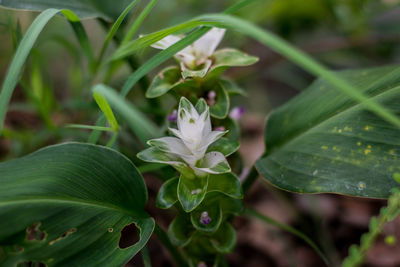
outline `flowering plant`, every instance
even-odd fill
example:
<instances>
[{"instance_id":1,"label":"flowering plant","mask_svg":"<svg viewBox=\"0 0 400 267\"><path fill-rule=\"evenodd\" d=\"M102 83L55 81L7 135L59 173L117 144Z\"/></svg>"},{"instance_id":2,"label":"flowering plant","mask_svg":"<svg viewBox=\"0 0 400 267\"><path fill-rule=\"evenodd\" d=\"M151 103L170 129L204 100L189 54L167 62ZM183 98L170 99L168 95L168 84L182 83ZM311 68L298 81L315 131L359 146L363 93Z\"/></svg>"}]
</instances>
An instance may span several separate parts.
<instances>
[{"instance_id":1,"label":"flowering plant","mask_svg":"<svg viewBox=\"0 0 400 267\"><path fill-rule=\"evenodd\" d=\"M256 218L296 235L308 244L321 258L317 265L330 261L313 241L300 231L257 212L242 200L258 177L263 176L285 200L288 194L278 188L297 193L336 193L354 196L388 199L388 206L382 209L378 218L371 218L369 233L362 236L360 246L351 246L344 267L358 266L386 223L400 215L399 117L400 111L400 69L397 65L368 69L333 72L273 33L259 27L242 18L230 15L254 1L242 0L221 13L203 15L164 29L134 38L137 30L158 0L151 0L131 24L122 22L139 1L135 0L115 13L114 8L127 2L110 0L94 1L0 1L0 6L38 10L49 7L37 16L23 37L20 22L0 21L1 27L9 27L15 52L0 92L0 154L8 158L0 166L0 266L123 266L136 254L141 252L145 266L151 266L152 242L161 242L179 267L228 266L225 255L233 251L237 242L236 228L245 220L235 220L239 216ZM260 154L249 162L246 157L253 157L256 151L245 153L246 144L240 152L241 126L247 125L244 138L260 141L261 129L249 127L251 116L241 117L247 110L241 105L247 90L254 85L250 73L225 72L229 67L252 66L259 59L235 48L216 49L224 36L230 34L230 28L249 37L274 50L319 78L299 95L268 115ZM55 40L69 49L74 63L69 71L71 82L61 84L68 93L53 90L40 71L49 65L39 47L32 48L44 26L55 14L62 14L70 23L83 53L75 48L76 43L57 33ZM80 19L94 17L105 27L110 26L99 53L96 57ZM251 89L248 108L265 108L265 101L255 99ZM66 141L79 141L49 146L17 159L7 160L11 156L18 156L51 143ZM288 85L301 80L285 72L278 80ZM152 77L146 76L170 58L176 59ZM93 84L93 103L86 103L88 92L84 90ZM336 266L337 255L327 242L329 256ZM109 86L119 84L121 77L127 78L120 91ZM25 97L10 98L17 86ZM137 53L148 47L148 52L158 52L154 57ZM77 124L89 117L96 125ZM115 40L116 49L109 55L107 48ZM262 53L261 45L251 44L254 52ZM131 241L133 228L137 229L138 239ZM384 240L392 245L396 240L393 236ZM9 102L13 102L12 112L6 113ZM28 64L24 64L33 48L34 52ZM34 129L20 128L28 122ZM277 12L286 6L279 1ZM159 240L149 239L154 232ZM115 19L114 25L107 25L110 19ZM249 263L246 249L245 264ZM341 14L332 9L330 14ZM136 93L128 95L134 87ZM99 108L103 114L97 118Z\"/></svg>"}]
</instances>

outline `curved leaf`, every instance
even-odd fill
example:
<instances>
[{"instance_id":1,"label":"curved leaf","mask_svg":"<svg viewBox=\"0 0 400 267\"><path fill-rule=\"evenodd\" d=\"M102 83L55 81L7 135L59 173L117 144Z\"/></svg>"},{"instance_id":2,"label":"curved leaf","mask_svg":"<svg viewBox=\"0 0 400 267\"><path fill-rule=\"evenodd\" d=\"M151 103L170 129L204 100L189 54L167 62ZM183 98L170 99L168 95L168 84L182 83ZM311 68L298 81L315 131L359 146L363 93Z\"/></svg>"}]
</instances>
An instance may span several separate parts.
<instances>
[{"instance_id":1,"label":"curved leaf","mask_svg":"<svg viewBox=\"0 0 400 267\"><path fill-rule=\"evenodd\" d=\"M189 178L181 175L179 179L178 188L178 198L185 212L189 212L196 208L200 204L204 198L206 194L208 182L208 176L200 178L200 177Z\"/></svg>"},{"instance_id":2,"label":"curved leaf","mask_svg":"<svg viewBox=\"0 0 400 267\"><path fill-rule=\"evenodd\" d=\"M277 186L290 191L309 193L330 192L368 197L387 198L391 189L397 185L393 178L394 174L400 172L399 158L400 152L400 130L370 111L366 110L364 104L359 104L343 93L338 93L332 85L324 80L319 79L305 91L277 110L268 118L265 136L267 151L266 155L256 163L256 167L264 177ZM392 66L365 70L356 70L337 73L344 79L357 88L370 99L384 107L395 115L400 116L400 80L399 75L392 75L398 72L396 68Z\"/></svg>"},{"instance_id":3,"label":"curved leaf","mask_svg":"<svg viewBox=\"0 0 400 267\"><path fill-rule=\"evenodd\" d=\"M89 18L100 17L105 19L110 20L117 18L124 9L132 0L121 0L117 1L109 0L67 0L69 1L61 0L17 0L19 1L11 0L0 0L0 6L9 8L26 10L37 11L42 11L46 9L52 8L61 9L67 9L72 11L77 14L81 18Z\"/></svg>"},{"instance_id":4,"label":"curved leaf","mask_svg":"<svg viewBox=\"0 0 400 267\"><path fill-rule=\"evenodd\" d=\"M175 177L171 179L170 179L163 184L160 189L157 196L156 203L157 207L164 209L167 209L174 205L178 200L177 191L178 184L179 180L179 177Z\"/></svg>"},{"instance_id":5,"label":"curved leaf","mask_svg":"<svg viewBox=\"0 0 400 267\"><path fill-rule=\"evenodd\" d=\"M214 92L215 91L216 95L215 102L216 102L214 105L210 106L210 113L212 117L219 119L224 119L228 114L230 106L230 99L228 93L224 87L220 82L219 82L214 85L213 88Z\"/></svg>"},{"instance_id":6,"label":"curved leaf","mask_svg":"<svg viewBox=\"0 0 400 267\"><path fill-rule=\"evenodd\" d=\"M102 266L107 265L120 266L125 263L145 245L154 228L154 220L143 211L148 197L142 177L133 164L120 153L104 147L78 143L68 143L45 148L27 156L0 164L0 239L3 266L14 266L19 263L32 261L45 263L49 266ZM132 223L140 230L139 241L130 247L122 249L118 246L122 228Z\"/></svg>"}]
</instances>

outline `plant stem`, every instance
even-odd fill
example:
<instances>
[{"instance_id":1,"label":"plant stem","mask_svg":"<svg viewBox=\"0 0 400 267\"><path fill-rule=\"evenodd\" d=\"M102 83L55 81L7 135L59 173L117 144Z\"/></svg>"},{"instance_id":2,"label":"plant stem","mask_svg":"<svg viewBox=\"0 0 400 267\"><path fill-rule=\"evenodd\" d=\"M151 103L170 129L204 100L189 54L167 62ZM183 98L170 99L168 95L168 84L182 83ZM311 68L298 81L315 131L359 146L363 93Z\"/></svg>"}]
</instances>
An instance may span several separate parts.
<instances>
[{"instance_id":1,"label":"plant stem","mask_svg":"<svg viewBox=\"0 0 400 267\"><path fill-rule=\"evenodd\" d=\"M186 261L182 255L181 254L170 241L169 238L163 229L160 228L158 224L155 225L154 233L167 249L178 267L187 267L188 265Z\"/></svg>"},{"instance_id":2,"label":"plant stem","mask_svg":"<svg viewBox=\"0 0 400 267\"><path fill-rule=\"evenodd\" d=\"M251 170L246 177L243 182L242 185L243 191L245 195L248 190L249 190L251 186L256 180L259 175L257 170L256 169L254 165Z\"/></svg>"},{"instance_id":3,"label":"plant stem","mask_svg":"<svg viewBox=\"0 0 400 267\"><path fill-rule=\"evenodd\" d=\"M244 214L252 218L256 218L264 222L275 226L292 234L293 234L298 237L305 241L309 246L313 248L315 252L319 255L326 265L330 265L329 264L328 260L322 252L318 247L310 238L300 231L286 224L284 224L270 217L264 215L260 213L255 210L248 207L246 207Z\"/></svg>"}]
</instances>

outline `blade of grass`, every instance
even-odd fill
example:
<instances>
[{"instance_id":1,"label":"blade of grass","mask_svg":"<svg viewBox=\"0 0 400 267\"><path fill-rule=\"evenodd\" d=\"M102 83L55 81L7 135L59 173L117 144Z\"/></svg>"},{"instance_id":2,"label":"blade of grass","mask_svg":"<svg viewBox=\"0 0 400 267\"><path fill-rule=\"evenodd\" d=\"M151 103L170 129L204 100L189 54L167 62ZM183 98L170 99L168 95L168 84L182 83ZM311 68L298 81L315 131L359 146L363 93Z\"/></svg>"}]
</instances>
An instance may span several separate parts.
<instances>
[{"instance_id":1,"label":"blade of grass","mask_svg":"<svg viewBox=\"0 0 400 267\"><path fill-rule=\"evenodd\" d=\"M108 33L101 49L101 51L97 60L97 64L100 64L104 55L105 52L109 44L125 18L127 15L131 10L140 0L133 0L124 10L120 15L113 25Z\"/></svg>"},{"instance_id":2,"label":"blade of grass","mask_svg":"<svg viewBox=\"0 0 400 267\"><path fill-rule=\"evenodd\" d=\"M72 128L87 129L100 131L115 132L115 130L109 127L97 126L90 125L72 124L67 124L63 127L70 128Z\"/></svg>"},{"instance_id":3,"label":"blade of grass","mask_svg":"<svg viewBox=\"0 0 400 267\"><path fill-rule=\"evenodd\" d=\"M119 126L117 121L110 106L109 105L106 98L104 96L97 92L94 92L93 95L96 102L104 114L109 124L114 131L118 131L119 130Z\"/></svg>"},{"instance_id":4,"label":"blade of grass","mask_svg":"<svg viewBox=\"0 0 400 267\"><path fill-rule=\"evenodd\" d=\"M304 241L319 255L326 265L330 265L327 259L323 253L318 247L310 238L300 231L286 224L284 224L275 220L274 219L264 215L248 207L246 207L244 214L252 218L256 218L264 222L275 226L296 236L300 238Z\"/></svg>"},{"instance_id":5,"label":"blade of grass","mask_svg":"<svg viewBox=\"0 0 400 267\"><path fill-rule=\"evenodd\" d=\"M79 18L76 14L69 10L65 9L61 10L61 12L70 23L72 27L76 37L82 49L88 60L91 69L92 71L95 65L94 62L94 57L92 49L86 32Z\"/></svg>"},{"instance_id":6,"label":"blade of grass","mask_svg":"<svg viewBox=\"0 0 400 267\"><path fill-rule=\"evenodd\" d=\"M48 9L41 13L33 22L22 39L13 58L3 83L2 89L0 93L0 134L2 133L3 125L8 104L15 87L17 84L21 74L23 66L32 48L40 33L51 18L60 11L56 9Z\"/></svg>"},{"instance_id":7,"label":"blade of grass","mask_svg":"<svg viewBox=\"0 0 400 267\"><path fill-rule=\"evenodd\" d=\"M208 21L214 21L219 24L223 24L227 27L237 30L255 39L279 53L311 73L326 80L336 86L336 88L362 104L367 108L389 122L399 127L400 127L400 119L393 114L381 105L371 100L353 86L346 81L338 77L324 66L305 53L294 47L286 41L279 37L249 22L239 18L223 14L206 14L197 18Z\"/></svg>"},{"instance_id":8,"label":"blade of grass","mask_svg":"<svg viewBox=\"0 0 400 267\"><path fill-rule=\"evenodd\" d=\"M159 0L151 0L142 11L135 21L134 22L125 36L121 43L123 45L131 40L138 29L144 20L146 18L157 2Z\"/></svg>"},{"instance_id":9,"label":"blade of grass","mask_svg":"<svg viewBox=\"0 0 400 267\"><path fill-rule=\"evenodd\" d=\"M133 131L144 144L150 139L160 136L161 134L160 130L140 111L133 106L116 93L115 89L114 89L102 84L97 84L99 85L94 86L92 90L94 93L98 93L104 96L108 101L113 108L123 116L125 120Z\"/></svg>"}]
</instances>

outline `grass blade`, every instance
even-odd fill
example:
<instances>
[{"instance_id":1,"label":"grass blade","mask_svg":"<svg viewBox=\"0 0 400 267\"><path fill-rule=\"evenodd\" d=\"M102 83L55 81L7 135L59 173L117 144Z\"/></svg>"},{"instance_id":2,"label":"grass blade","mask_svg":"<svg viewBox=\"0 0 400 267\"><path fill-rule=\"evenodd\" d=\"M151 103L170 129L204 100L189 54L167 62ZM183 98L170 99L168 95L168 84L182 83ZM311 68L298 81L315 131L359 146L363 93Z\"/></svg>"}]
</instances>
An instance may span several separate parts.
<instances>
[{"instance_id":1,"label":"grass blade","mask_svg":"<svg viewBox=\"0 0 400 267\"><path fill-rule=\"evenodd\" d=\"M198 18L209 22L210 21L214 21L218 24L222 24L228 27L239 31L255 39L274 50L318 77L322 77L332 84L336 86L336 88L361 103L367 108L389 122L399 127L400 127L400 119L386 109L382 106L374 102L346 81L338 77L324 66L303 52L293 46L281 38L251 23L239 18L223 14L211 14L201 16Z\"/></svg>"},{"instance_id":2,"label":"grass blade","mask_svg":"<svg viewBox=\"0 0 400 267\"><path fill-rule=\"evenodd\" d=\"M144 20L153 8L157 2L159 0L151 0L151 2L147 4L145 8L143 10L130 28L128 32L125 36L121 43L123 45L131 40L138 29Z\"/></svg>"},{"instance_id":3,"label":"grass blade","mask_svg":"<svg viewBox=\"0 0 400 267\"><path fill-rule=\"evenodd\" d=\"M120 15L111 28L107 35L102 47L101 51L97 60L97 64L100 64L106 50L109 44L113 38L115 34L119 28L126 16L131 10L140 0L133 0L125 9Z\"/></svg>"},{"instance_id":4,"label":"grass blade","mask_svg":"<svg viewBox=\"0 0 400 267\"><path fill-rule=\"evenodd\" d=\"M29 28L26 33L22 39L14 56L4 81L2 87L0 94L0 134L1 134L6 113L8 104L9 102L15 87L17 84L21 74L23 66L32 48L40 33L49 20L60 11L56 9L48 9L43 12L37 17Z\"/></svg>"},{"instance_id":5,"label":"grass blade","mask_svg":"<svg viewBox=\"0 0 400 267\"><path fill-rule=\"evenodd\" d=\"M318 247L310 238L300 231L286 224L284 224L262 214L250 208L246 207L245 212L246 215L252 218L256 218L264 222L275 226L296 236L300 238L304 241L311 247L314 249L314 250L321 258L325 263L325 264L329 265L329 263L327 259L320 249Z\"/></svg>"},{"instance_id":6,"label":"grass blade","mask_svg":"<svg viewBox=\"0 0 400 267\"><path fill-rule=\"evenodd\" d=\"M92 49L86 32L79 18L76 14L69 10L65 9L64 8L61 12L68 20L73 29L73 30L80 45L89 62L89 65L92 69L94 66L94 58Z\"/></svg>"},{"instance_id":7,"label":"grass blade","mask_svg":"<svg viewBox=\"0 0 400 267\"><path fill-rule=\"evenodd\" d=\"M106 98L104 96L97 92L94 92L93 95L96 102L104 114L107 120L111 127L114 131L118 131L119 127L118 123L115 117L111 108L108 103Z\"/></svg>"},{"instance_id":8,"label":"grass blade","mask_svg":"<svg viewBox=\"0 0 400 267\"><path fill-rule=\"evenodd\" d=\"M108 101L112 107L122 115L130 127L140 140L144 143L150 139L160 136L161 134L160 130L140 111L126 101L120 96L116 92L114 89L102 84L98 84L92 89L94 93L98 93L104 96Z\"/></svg>"},{"instance_id":9,"label":"grass blade","mask_svg":"<svg viewBox=\"0 0 400 267\"><path fill-rule=\"evenodd\" d=\"M65 127L70 128L88 129L92 130L103 131L111 132L115 132L115 130L109 127L97 126L90 125L72 124L66 124Z\"/></svg>"}]
</instances>

